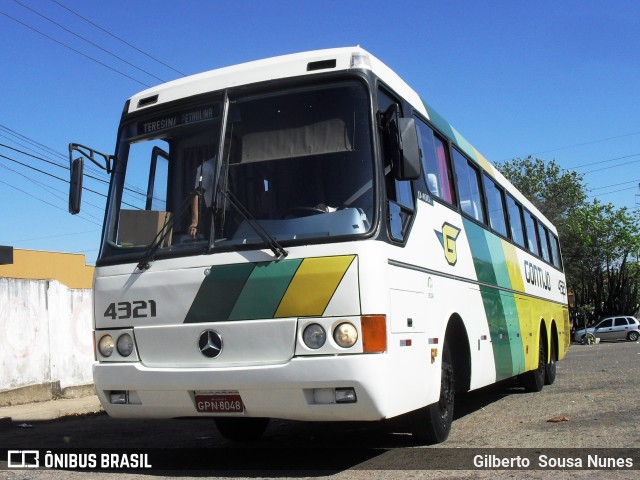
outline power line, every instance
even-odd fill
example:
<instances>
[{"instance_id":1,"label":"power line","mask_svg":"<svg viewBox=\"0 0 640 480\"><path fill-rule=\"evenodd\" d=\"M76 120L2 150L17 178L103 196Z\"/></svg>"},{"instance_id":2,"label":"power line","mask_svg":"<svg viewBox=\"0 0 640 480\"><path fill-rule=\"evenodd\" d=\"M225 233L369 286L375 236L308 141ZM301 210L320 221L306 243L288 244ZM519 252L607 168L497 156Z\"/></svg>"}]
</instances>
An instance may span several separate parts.
<instances>
[{"instance_id":1,"label":"power line","mask_svg":"<svg viewBox=\"0 0 640 480\"><path fill-rule=\"evenodd\" d=\"M66 212L66 210L54 204L36 196L29 192L27 192L15 186L1 180L0 179L0 183L1 183L10 187L35 199L55 208ZM80 216L81 219L94 224L101 227L101 224Z\"/></svg>"},{"instance_id":2,"label":"power line","mask_svg":"<svg viewBox=\"0 0 640 480\"><path fill-rule=\"evenodd\" d=\"M604 160L588 163L572 167L572 169L577 169L604 163L612 162L613 161L620 160L637 156L640 156L640 153L635 153L637 154L632 154L620 157Z\"/></svg>"},{"instance_id":3,"label":"power line","mask_svg":"<svg viewBox=\"0 0 640 480\"><path fill-rule=\"evenodd\" d=\"M186 74L178 70L153 56L138 48L104 28L98 25L97 24L56 0L51 0L55 3L83 20L126 45L153 60L159 63L184 77Z\"/></svg>"},{"instance_id":4,"label":"power line","mask_svg":"<svg viewBox=\"0 0 640 480\"><path fill-rule=\"evenodd\" d=\"M607 188L623 185L625 185L631 183L636 183L640 182L640 179L639 179L634 180L620 183L597 187L587 189L590 191L592 191Z\"/></svg>"},{"instance_id":5,"label":"power line","mask_svg":"<svg viewBox=\"0 0 640 480\"><path fill-rule=\"evenodd\" d=\"M615 168L623 166L640 162L640 159L632 161L623 163L620 164L602 168L591 170L584 172L584 174L592 173L613 168Z\"/></svg>"},{"instance_id":6,"label":"power line","mask_svg":"<svg viewBox=\"0 0 640 480\"><path fill-rule=\"evenodd\" d=\"M17 4L50 22L67 32L84 41L104 52L134 68L162 82L166 82L167 81L141 68L121 57L104 48L88 39L78 34L43 14L24 4L18 0L13 0Z\"/></svg>"},{"instance_id":7,"label":"power line","mask_svg":"<svg viewBox=\"0 0 640 480\"><path fill-rule=\"evenodd\" d=\"M90 56L64 43L29 25L4 12L0 11L1 14L17 23L18 23L29 29L62 46L104 67L146 87L150 87L150 85L139 80Z\"/></svg>"}]
</instances>

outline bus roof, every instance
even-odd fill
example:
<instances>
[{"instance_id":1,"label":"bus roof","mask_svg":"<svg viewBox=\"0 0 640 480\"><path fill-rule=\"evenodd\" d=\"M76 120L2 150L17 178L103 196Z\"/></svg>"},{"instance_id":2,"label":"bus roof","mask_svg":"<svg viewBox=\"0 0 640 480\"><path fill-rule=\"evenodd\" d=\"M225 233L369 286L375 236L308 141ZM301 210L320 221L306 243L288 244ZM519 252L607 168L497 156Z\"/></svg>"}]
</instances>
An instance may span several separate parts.
<instances>
[{"instance_id":1,"label":"bus roof","mask_svg":"<svg viewBox=\"0 0 640 480\"><path fill-rule=\"evenodd\" d=\"M481 167L532 213L541 220L557 235L557 230L531 202L525 197L479 152L450 124L428 104L403 80L392 70L370 53L358 46L319 50L292 54L258 60L213 70L189 76L159 85L143 91L130 98L127 113L139 112L149 107L209 92L272 80L306 76L334 71L369 70L412 105L415 110L424 116L470 158Z\"/></svg>"}]
</instances>

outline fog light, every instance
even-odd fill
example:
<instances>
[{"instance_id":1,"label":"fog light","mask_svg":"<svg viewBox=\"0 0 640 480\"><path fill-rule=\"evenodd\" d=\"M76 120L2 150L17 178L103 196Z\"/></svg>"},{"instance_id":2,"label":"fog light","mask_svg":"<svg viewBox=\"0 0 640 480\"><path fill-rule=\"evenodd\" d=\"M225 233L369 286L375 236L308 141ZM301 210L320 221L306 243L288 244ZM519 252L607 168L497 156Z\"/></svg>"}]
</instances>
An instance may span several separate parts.
<instances>
[{"instance_id":1,"label":"fog light","mask_svg":"<svg viewBox=\"0 0 640 480\"><path fill-rule=\"evenodd\" d=\"M335 388L335 397L336 403L356 403L357 401L356 394L354 388Z\"/></svg>"},{"instance_id":2,"label":"fog light","mask_svg":"<svg viewBox=\"0 0 640 480\"><path fill-rule=\"evenodd\" d=\"M110 395L110 403L113 404L127 404L127 392L125 391L111 391L109 397Z\"/></svg>"},{"instance_id":3,"label":"fog light","mask_svg":"<svg viewBox=\"0 0 640 480\"><path fill-rule=\"evenodd\" d=\"M334 340L340 347L347 348L352 347L356 342L358 338L358 333L356 327L350 323L345 322L338 325L335 329L333 333Z\"/></svg>"},{"instance_id":4,"label":"fog light","mask_svg":"<svg viewBox=\"0 0 640 480\"><path fill-rule=\"evenodd\" d=\"M128 357L132 353L133 349L133 340L131 336L127 332L118 338L117 343L117 349L119 354L124 357Z\"/></svg>"},{"instance_id":5,"label":"fog light","mask_svg":"<svg viewBox=\"0 0 640 480\"><path fill-rule=\"evenodd\" d=\"M107 334L101 337L99 341L98 348L100 354L104 357L110 357L112 354L115 346L112 336Z\"/></svg>"},{"instance_id":6,"label":"fog light","mask_svg":"<svg viewBox=\"0 0 640 480\"><path fill-rule=\"evenodd\" d=\"M317 349L323 346L326 340L326 333L324 329L321 325L317 324L309 324L305 329L303 333L303 341L307 347L313 349Z\"/></svg>"}]
</instances>

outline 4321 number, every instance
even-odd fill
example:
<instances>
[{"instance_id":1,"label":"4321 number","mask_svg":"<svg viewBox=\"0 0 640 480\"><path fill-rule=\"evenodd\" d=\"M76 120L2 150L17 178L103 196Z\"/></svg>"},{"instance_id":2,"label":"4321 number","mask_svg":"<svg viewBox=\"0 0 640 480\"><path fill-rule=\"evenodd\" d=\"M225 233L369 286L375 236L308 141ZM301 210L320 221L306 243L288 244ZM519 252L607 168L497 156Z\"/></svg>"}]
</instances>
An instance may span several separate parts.
<instances>
[{"instance_id":1,"label":"4321 number","mask_svg":"<svg viewBox=\"0 0 640 480\"><path fill-rule=\"evenodd\" d=\"M114 320L119 319L156 317L156 302L153 300L144 301L140 300L141 301L111 303L104 312L104 316Z\"/></svg>"}]
</instances>

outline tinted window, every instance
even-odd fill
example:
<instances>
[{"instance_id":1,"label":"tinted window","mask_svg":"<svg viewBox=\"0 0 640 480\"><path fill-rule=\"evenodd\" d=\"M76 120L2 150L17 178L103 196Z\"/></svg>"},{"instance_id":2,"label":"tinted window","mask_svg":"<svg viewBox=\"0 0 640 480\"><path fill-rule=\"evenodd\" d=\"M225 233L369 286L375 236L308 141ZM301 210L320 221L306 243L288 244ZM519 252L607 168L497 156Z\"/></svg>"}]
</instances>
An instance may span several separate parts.
<instances>
[{"instance_id":1,"label":"tinted window","mask_svg":"<svg viewBox=\"0 0 640 480\"><path fill-rule=\"evenodd\" d=\"M617 326L627 326L628 324L626 319L624 318L616 318L615 321L614 325Z\"/></svg>"},{"instance_id":2,"label":"tinted window","mask_svg":"<svg viewBox=\"0 0 640 480\"><path fill-rule=\"evenodd\" d=\"M453 156L456 174L457 178L458 194L460 198L460 207L462 212L480 222L485 223L485 219L480 190L480 176L479 172L464 156L454 149Z\"/></svg>"},{"instance_id":3,"label":"tinted window","mask_svg":"<svg viewBox=\"0 0 640 480\"><path fill-rule=\"evenodd\" d=\"M552 261L554 266L559 269L561 268L560 254L559 249L559 243L558 238L554 235L550 233L550 240Z\"/></svg>"},{"instance_id":4,"label":"tinted window","mask_svg":"<svg viewBox=\"0 0 640 480\"><path fill-rule=\"evenodd\" d=\"M512 240L517 244L524 247L525 246L524 233L524 229L522 217L522 207L518 204L515 201L511 196L507 194L506 199L509 218L510 230Z\"/></svg>"},{"instance_id":5,"label":"tinted window","mask_svg":"<svg viewBox=\"0 0 640 480\"><path fill-rule=\"evenodd\" d=\"M450 164L447 153L447 147L445 142L436 135L430 127L418 119L417 122L422 157L423 169L428 190L432 196L436 197L450 204L453 204L453 193Z\"/></svg>"},{"instance_id":6,"label":"tinted window","mask_svg":"<svg viewBox=\"0 0 640 480\"><path fill-rule=\"evenodd\" d=\"M605 320L598 325L598 328L608 328L612 326L612 319L608 319L606 320Z\"/></svg>"},{"instance_id":7,"label":"tinted window","mask_svg":"<svg viewBox=\"0 0 640 480\"><path fill-rule=\"evenodd\" d=\"M488 213L491 228L498 233L506 237L507 233L504 208L504 193L495 183L495 182L486 175L484 175L484 179L485 193L487 201Z\"/></svg>"},{"instance_id":8,"label":"tinted window","mask_svg":"<svg viewBox=\"0 0 640 480\"><path fill-rule=\"evenodd\" d=\"M527 247L530 252L536 255L539 255L538 242L537 237L536 222L534 217L530 213L525 211L525 221L527 236Z\"/></svg>"},{"instance_id":9,"label":"tinted window","mask_svg":"<svg viewBox=\"0 0 640 480\"><path fill-rule=\"evenodd\" d=\"M550 262L550 256L548 242L548 233L546 228L540 223L538 223L538 231L540 240L541 250L542 257L545 261Z\"/></svg>"}]
</instances>

